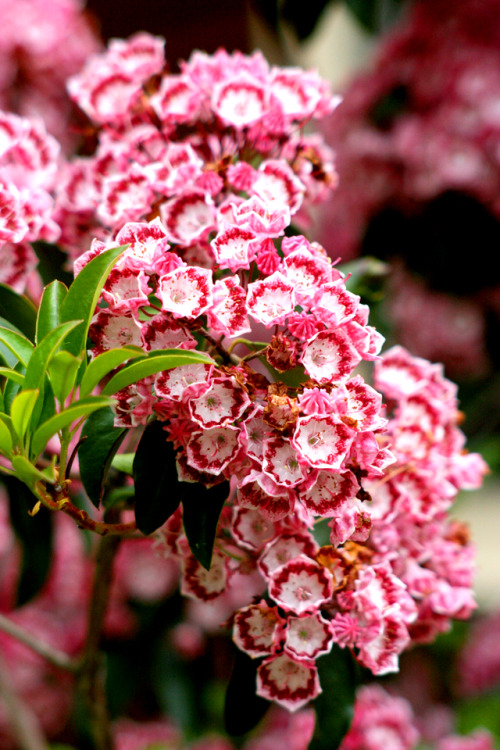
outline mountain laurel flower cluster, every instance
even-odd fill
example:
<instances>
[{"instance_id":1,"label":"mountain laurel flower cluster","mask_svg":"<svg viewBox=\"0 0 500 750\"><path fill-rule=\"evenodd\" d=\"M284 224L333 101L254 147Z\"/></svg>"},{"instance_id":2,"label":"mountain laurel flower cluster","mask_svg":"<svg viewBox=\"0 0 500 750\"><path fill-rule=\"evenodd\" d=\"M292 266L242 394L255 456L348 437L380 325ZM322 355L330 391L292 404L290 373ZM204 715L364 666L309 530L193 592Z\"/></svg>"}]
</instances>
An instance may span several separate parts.
<instances>
[{"instance_id":1,"label":"mountain laurel flower cluster","mask_svg":"<svg viewBox=\"0 0 500 750\"><path fill-rule=\"evenodd\" d=\"M317 136L303 135L303 126L336 106L324 83L313 73L269 67L260 54L194 53L178 75L165 74L162 40L142 33L127 42L114 40L105 54L90 59L84 71L69 82L70 94L94 122L99 141L94 155L76 158L68 164L58 201L63 245L75 257L75 274L110 247L126 245L107 280L89 330L93 357L130 344L147 352L166 349L204 350L213 358L207 363L189 364L143 378L116 393L115 428L148 427L154 418L173 456L178 486L194 486L208 498L218 491L225 502L208 566L194 553L181 523L182 511L175 505L161 533L165 553L179 559L182 571L181 591L188 597L213 602L226 597L242 574L248 579L248 603L233 614L234 642L257 663L257 693L295 712L321 692L315 660L338 646L348 649L376 675L398 670L398 655L413 641L429 639L448 627L451 617L467 617L475 606L471 592L472 550L463 528L445 516L459 488L478 486L486 467L478 456L464 453L454 389L437 367L395 348L380 359L383 338L368 323L368 309L346 285L347 279L321 246L289 228L307 220L306 205L323 197L336 181L329 153ZM358 365L376 360L376 390L364 380ZM93 233L92 247L81 255L82 246Z\"/></svg>"},{"instance_id":2,"label":"mountain laurel flower cluster","mask_svg":"<svg viewBox=\"0 0 500 750\"><path fill-rule=\"evenodd\" d=\"M31 358L26 374L9 374L15 385L28 388L12 402L17 424L27 431L32 413L22 422L17 413L45 391L36 358L57 361L50 371L60 410L37 428L32 443L12 440L6 419L4 432L13 471L19 468L41 503L69 513L69 495L54 456L42 472L29 462L46 447L42 438L60 434L65 459L69 451L70 417L87 417L78 451L82 483L97 508L103 491L91 494L84 476L86 450L94 459L91 420L111 418L105 429L94 425L96 439L110 440L103 477L125 432L142 431L133 463L135 522L121 524L125 533L158 533L157 547L179 574L182 594L198 603L210 603L232 628L234 642L255 669L256 694L294 713L322 692L316 661L331 654L353 656L376 676L397 671L399 654L412 643L427 640L449 627L452 618L467 618L475 606L471 589L473 551L464 527L446 515L459 489L478 487L487 468L479 456L465 452L454 386L443 377L442 369L395 347L382 356L383 337L369 324L369 312L343 272L319 243L307 239L308 208L337 185L331 154L319 136L305 132L306 125L332 111L338 102L316 73L269 66L261 54L194 53L175 76L167 72L161 39L141 32L127 41L115 40L69 81L69 93L89 118L95 152L68 160L58 172L56 206L49 222L39 210L37 236L56 240L74 261L75 281L68 292L60 285L44 291L42 311L62 297L60 324L33 350L22 340L20 357ZM18 201L13 189L0 228L10 243L32 239L33 210ZM74 519L89 530L118 533L120 525L90 521L88 515L71 506ZM17 154L13 144L0 164L0 177L6 181ZM4 115L8 143L20 120ZM83 280L98 277L102 282L92 298ZM164 356L187 364L157 366ZM91 343L89 365L85 353L87 329ZM68 398L80 386L80 401ZM21 342L9 334L14 351ZM366 381L373 362L375 379Z\"/></svg>"},{"instance_id":3,"label":"mountain laurel flower cluster","mask_svg":"<svg viewBox=\"0 0 500 750\"><path fill-rule=\"evenodd\" d=\"M38 120L31 120L6 112L0 112L0 283L7 284L17 291L24 291L31 273L37 265L37 258L31 246L32 242L39 240L54 242L59 238L60 229L54 218L54 188L58 166L59 145L53 137L48 135L42 122Z\"/></svg>"}]
</instances>

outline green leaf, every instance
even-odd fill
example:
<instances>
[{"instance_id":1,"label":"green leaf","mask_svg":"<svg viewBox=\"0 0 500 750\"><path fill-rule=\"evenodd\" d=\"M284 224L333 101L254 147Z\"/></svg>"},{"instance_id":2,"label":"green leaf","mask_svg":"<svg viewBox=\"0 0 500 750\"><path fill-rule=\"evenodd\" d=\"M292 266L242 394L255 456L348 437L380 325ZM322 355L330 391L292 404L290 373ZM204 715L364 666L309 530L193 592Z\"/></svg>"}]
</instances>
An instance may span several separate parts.
<instances>
[{"instance_id":1,"label":"green leaf","mask_svg":"<svg viewBox=\"0 0 500 750\"><path fill-rule=\"evenodd\" d=\"M101 396L93 396L78 401L72 404L66 409L51 417L37 428L33 436L31 448L32 455L36 457L43 451L49 439L58 432L64 428L68 427L81 418L88 415L97 410L107 406L113 403L112 399Z\"/></svg>"},{"instance_id":2,"label":"green leaf","mask_svg":"<svg viewBox=\"0 0 500 750\"><path fill-rule=\"evenodd\" d=\"M46 483L55 484L56 478L51 468L45 469L41 471L28 460L25 456L19 455L14 455L11 460L12 465L19 479L32 489L37 480Z\"/></svg>"},{"instance_id":3,"label":"green leaf","mask_svg":"<svg viewBox=\"0 0 500 750\"><path fill-rule=\"evenodd\" d=\"M171 442L167 441L162 422L155 421L146 426L138 446L133 465L133 473L135 488L135 516L138 528L145 534L150 534L163 525L175 511L181 502L182 487L188 483L178 482L175 452Z\"/></svg>"},{"instance_id":4,"label":"green leaf","mask_svg":"<svg viewBox=\"0 0 500 750\"><path fill-rule=\"evenodd\" d=\"M0 452L5 455L9 456L11 452L13 444L11 433L9 428L4 421L0 417Z\"/></svg>"},{"instance_id":5,"label":"green leaf","mask_svg":"<svg viewBox=\"0 0 500 750\"><path fill-rule=\"evenodd\" d=\"M44 382L42 405L37 421L37 425L43 423L56 414L56 403L52 387L50 382L47 377ZM32 421L32 423L32 429L34 426ZM38 412L38 407L36 409Z\"/></svg>"},{"instance_id":6,"label":"green leaf","mask_svg":"<svg viewBox=\"0 0 500 750\"><path fill-rule=\"evenodd\" d=\"M33 518L28 513L33 507L35 498L23 483L13 477L5 477L5 482L9 498L9 510L11 523L22 550L21 567L17 585L17 599L16 606L20 607L32 599L41 589L47 578L52 559L53 514L43 506Z\"/></svg>"},{"instance_id":7,"label":"green leaf","mask_svg":"<svg viewBox=\"0 0 500 750\"><path fill-rule=\"evenodd\" d=\"M167 350L158 350L149 352L147 356L139 360L135 360L113 376L103 389L102 393L106 395L110 395L144 378L154 374L180 366L199 363L204 364L209 364L213 362L207 355L195 351L174 349Z\"/></svg>"},{"instance_id":8,"label":"green leaf","mask_svg":"<svg viewBox=\"0 0 500 750\"><path fill-rule=\"evenodd\" d=\"M131 476L133 475L133 464L135 456L135 453L124 453L115 455L111 463L112 467L116 470L127 474Z\"/></svg>"},{"instance_id":9,"label":"green leaf","mask_svg":"<svg viewBox=\"0 0 500 750\"><path fill-rule=\"evenodd\" d=\"M225 502L229 495L230 489L228 480L206 489L203 484L197 483L180 482L183 487L182 497L184 530L193 554L203 567L210 570L213 549L219 517Z\"/></svg>"},{"instance_id":10,"label":"green leaf","mask_svg":"<svg viewBox=\"0 0 500 750\"><path fill-rule=\"evenodd\" d=\"M372 256L366 256L343 265L339 267L339 270L346 275L345 284L346 288L351 292L360 296L370 302L374 302L378 301L383 297L384 291L384 286L390 271L389 265Z\"/></svg>"},{"instance_id":11,"label":"green leaf","mask_svg":"<svg viewBox=\"0 0 500 750\"><path fill-rule=\"evenodd\" d=\"M144 355L143 350L138 347L124 347L109 350L100 354L89 363L81 381L80 390L80 396L83 397L89 395L102 379L110 372L119 365L128 360Z\"/></svg>"},{"instance_id":12,"label":"green leaf","mask_svg":"<svg viewBox=\"0 0 500 750\"><path fill-rule=\"evenodd\" d=\"M18 392L20 391L21 387L14 379L8 379L5 385L3 393L4 411L10 414L10 409L13 401ZM24 376L26 368L21 362L17 362L14 368L14 371Z\"/></svg>"},{"instance_id":13,"label":"green leaf","mask_svg":"<svg viewBox=\"0 0 500 750\"><path fill-rule=\"evenodd\" d=\"M16 357L23 365L27 366L28 363L33 352L34 346L25 336L8 328L0 327L0 340Z\"/></svg>"},{"instance_id":14,"label":"green leaf","mask_svg":"<svg viewBox=\"0 0 500 750\"><path fill-rule=\"evenodd\" d=\"M350 728L354 712L355 693L358 682L358 670L356 662L348 650L334 645L330 653L318 659L317 664L319 677L323 692L314 701L317 719L313 738L309 746L309 750L330 750L339 746L343 738Z\"/></svg>"},{"instance_id":15,"label":"green leaf","mask_svg":"<svg viewBox=\"0 0 500 750\"><path fill-rule=\"evenodd\" d=\"M24 375L10 368L6 367L0 367L0 376L2 376L13 381L22 386L24 383Z\"/></svg>"},{"instance_id":16,"label":"green leaf","mask_svg":"<svg viewBox=\"0 0 500 750\"><path fill-rule=\"evenodd\" d=\"M109 249L92 259L80 272L71 285L61 308L61 321L81 320L82 322L68 337L65 344L65 349L76 356L86 349L88 330L104 284L115 262L129 245Z\"/></svg>"},{"instance_id":17,"label":"green leaf","mask_svg":"<svg viewBox=\"0 0 500 750\"><path fill-rule=\"evenodd\" d=\"M10 412L13 426L18 436L20 442L22 443L30 422L34 408L40 394L39 389L32 389L20 392L13 401Z\"/></svg>"},{"instance_id":18,"label":"green leaf","mask_svg":"<svg viewBox=\"0 0 500 750\"><path fill-rule=\"evenodd\" d=\"M233 736L238 736L250 731L256 726L272 704L256 694L256 685L257 669L262 660L251 659L246 653L237 649L235 655L232 673L227 687L224 711L224 722L227 733ZM332 744L331 748L336 747Z\"/></svg>"},{"instance_id":19,"label":"green leaf","mask_svg":"<svg viewBox=\"0 0 500 750\"><path fill-rule=\"evenodd\" d=\"M83 427L81 435L82 441L78 450L80 475L85 491L92 502L98 509L103 495L103 487L110 464L127 432L126 428L114 428L114 414L110 408L106 407L99 410L90 415Z\"/></svg>"},{"instance_id":20,"label":"green leaf","mask_svg":"<svg viewBox=\"0 0 500 750\"><path fill-rule=\"evenodd\" d=\"M60 318L60 309L63 301L68 291L66 286L61 282L56 280L46 286L43 292L36 322L36 340L38 344L42 339L62 322Z\"/></svg>"},{"instance_id":21,"label":"green leaf","mask_svg":"<svg viewBox=\"0 0 500 750\"><path fill-rule=\"evenodd\" d=\"M17 293L8 286L4 284L0 284L0 316L13 325L30 340L34 340L36 321L36 309L32 302L25 296Z\"/></svg>"},{"instance_id":22,"label":"green leaf","mask_svg":"<svg viewBox=\"0 0 500 750\"><path fill-rule=\"evenodd\" d=\"M82 357L76 357L66 351L58 351L52 358L48 367L49 375L54 394L61 405L65 402L70 393L74 389L78 371L82 361Z\"/></svg>"},{"instance_id":23,"label":"green leaf","mask_svg":"<svg viewBox=\"0 0 500 750\"><path fill-rule=\"evenodd\" d=\"M51 359L63 341L74 328L80 325L81 321L73 320L61 324L47 334L37 346L33 352L27 367L24 388L27 389L41 387L43 383L47 369Z\"/></svg>"}]
</instances>

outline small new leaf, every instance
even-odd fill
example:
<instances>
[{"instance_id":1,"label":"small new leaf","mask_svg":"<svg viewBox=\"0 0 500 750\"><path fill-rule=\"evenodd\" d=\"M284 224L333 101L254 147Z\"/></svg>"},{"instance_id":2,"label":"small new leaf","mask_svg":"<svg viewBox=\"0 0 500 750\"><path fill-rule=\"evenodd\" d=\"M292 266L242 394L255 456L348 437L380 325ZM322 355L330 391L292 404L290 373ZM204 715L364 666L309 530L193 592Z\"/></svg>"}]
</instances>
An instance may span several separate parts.
<instances>
[{"instance_id":1,"label":"small new leaf","mask_svg":"<svg viewBox=\"0 0 500 750\"><path fill-rule=\"evenodd\" d=\"M55 397L61 405L65 402L70 393L74 388L78 371L82 361L82 356L76 357L66 351L58 351L52 358L48 368L50 380Z\"/></svg>"},{"instance_id":2,"label":"small new leaf","mask_svg":"<svg viewBox=\"0 0 500 750\"><path fill-rule=\"evenodd\" d=\"M39 389L33 389L31 390L25 390L19 393L13 400L10 413L13 426L21 444L23 443L26 432L27 432L34 408L39 396Z\"/></svg>"}]
</instances>

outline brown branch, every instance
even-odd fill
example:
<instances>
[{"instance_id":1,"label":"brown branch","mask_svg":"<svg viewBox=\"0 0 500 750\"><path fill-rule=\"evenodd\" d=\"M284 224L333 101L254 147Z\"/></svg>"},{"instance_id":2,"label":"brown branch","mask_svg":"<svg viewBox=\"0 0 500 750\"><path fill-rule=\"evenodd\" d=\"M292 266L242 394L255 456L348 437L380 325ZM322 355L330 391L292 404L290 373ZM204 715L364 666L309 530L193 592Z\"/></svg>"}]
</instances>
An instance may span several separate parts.
<instances>
[{"instance_id":1,"label":"brown branch","mask_svg":"<svg viewBox=\"0 0 500 750\"><path fill-rule=\"evenodd\" d=\"M53 648L47 644L41 641L35 636L24 629L4 615L0 613L0 629L30 648L56 667L69 671L76 672L79 664L63 652Z\"/></svg>"},{"instance_id":2,"label":"brown branch","mask_svg":"<svg viewBox=\"0 0 500 750\"><path fill-rule=\"evenodd\" d=\"M37 482L35 486L35 494L43 505L53 511L61 511L75 520L78 526L83 529L96 533L102 536L118 536L122 537L135 535L138 531L135 521L124 523L110 523L93 520L85 511L78 508L72 503L64 487L56 494L51 494L46 486L41 482ZM36 505L33 514L37 510Z\"/></svg>"},{"instance_id":3,"label":"brown branch","mask_svg":"<svg viewBox=\"0 0 500 750\"><path fill-rule=\"evenodd\" d=\"M20 750L49 750L36 716L22 700L18 696L12 686L12 681L2 657L0 653L0 695L6 708L7 717L17 742Z\"/></svg>"},{"instance_id":4,"label":"brown branch","mask_svg":"<svg viewBox=\"0 0 500 750\"><path fill-rule=\"evenodd\" d=\"M89 615L86 644L81 664L78 685L89 710L89 720L96 750L113 750L113 740L111 732L107 701L105 678L105 663L104 656L99 650L112 579L113 561L120 541L119 537L111 536L100 539L98 547Z\"/></svg>"}]
</instances>

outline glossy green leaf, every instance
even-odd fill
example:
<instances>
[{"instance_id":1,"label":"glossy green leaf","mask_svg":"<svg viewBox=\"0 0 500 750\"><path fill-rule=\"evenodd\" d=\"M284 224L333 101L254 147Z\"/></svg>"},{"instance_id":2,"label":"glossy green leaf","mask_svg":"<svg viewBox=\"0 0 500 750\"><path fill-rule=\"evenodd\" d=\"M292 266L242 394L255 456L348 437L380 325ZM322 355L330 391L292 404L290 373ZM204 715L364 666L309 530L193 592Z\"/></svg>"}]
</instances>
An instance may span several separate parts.
<instances>
[{"instance_id":1,"label":"glossy green leaf","mask_svg":"<svg viewBox=\"0 0 500 750\"><path fill-rule=\"evenodd\" d=\"M3 394L3 408L5 412L10 413L10 408L15 397L21 389L21 385L12 379L8 379L5 384ZM14 371L24 376L26 369L24 365L18 361L14 368Z\"/></svg>"},{"instance_id":2,"label":"glossy green leaf","mask_svg":"<svg viewBox=\"0 0 500 750\"><path fill-rule=\"evenodd\" d=\"M191 551L202 566L209 570L211 563L213 549L219 517L225 502L229 495L230 489L229 482L226 480L207 489L203 484L183 482L179 483L182 487L183 522L186 535Z\"/></svg>"},{"instance_id":3,"label":"glossy green leaf","mask_svg":"<svg viewBox=\"0 0 500 750\"><path fill-rule=\"evenodd\" d=\"M16 606L20 607L29 601L39 592L46 580L49 572L52 560L53 514L43 506L33 518L28 514L35 502L35 498L26 486L20 481L12 477L5 477L5 482L9 498L9 513L11 522L18 541L21 547L21 560L20 571L17 582L17 597Z\"/></svg>"},{"instance_id":4,"label":"glossy green leaf","mask_svg":"<svg viewBox=\"0 0 500 750\"><path fill-rule=\"evenodd\" d=\"M82 357L76 357L68 352L63 350L56 353L52 358L49 364L48 369L50 380L54 394L59 403L63 405L75 385L76 379L79 368L82 361Z\"/></svg>"},{"instance_id":5,"label":"glossy green leaf","mask_svg":"<svg viewBox=\"0 0 500 750\"><path fill-rule=\"evenodd\" d=\"M52 387L50 381L46 377L44 384L42 398L42 404L40 412L37 419L37 425L42 424L56 414L56 403ZM36 410L38 414L38 404ZM32 423L32 428L34 428L33 421Z\"/></svg>"},{"instance_id":6,"label":"glossy green leaf","mask_svg":"<svg viewBox=\"0 0 500 750\"><path fill-rule=\"evenodd\" d=\"M92 396L71 404L68 408L53 416L37 428L33 436L31 447L32 454L35 458L43 451L49 439L58 432L64 428L72 426L75 422L97 410L105 407L113 403L112 399L100 396Z\"/></svg>"},{"instance_id":7,"label":"glossy green leaf","mask_svg":"<svg viewBox=\"0 0 500 750\"><path fill-rule=\"evenodd\" d=\"M111 463L112 467L118 471L125 473L131 476L133 475L133 464L135 456L135 453L124 453L115 455Z\"/></svg>"},{"instance_id":8,"label":"glossy green leaf","mask_svg":"<svg viewBox=\"0 0 500 750\"><path fill-rule=\"evenodd\" d=\"M143 350L138 347L124 347L109 350L100 354L89 363L82 378L80 386L80 396L84 397L90 394L106 375L118 366L126 361L141 356L145 356Z\"/></svg>"},{"instance_id":9,"label":"glossy green leaf","mask_svg":"<svg viewBox=\"0 0 500 750\"><path fill-rule=\"evenodd\" d=\"M128 246L123 246L116 248L112 248L93 258L80 272L71 285L66 296L61 308L61 321L81 320L83 322L67 337L64 349L77 356L86 349L88 330L104 284L115 262Z\"/></svg>"},{"instance_id":10,"label":"glossy green leaf","mask_svg":"<svg viewBox=\"0 0 500 750\"><path fill-rule=\"evenodd\" d=\"M31 488L32 488L37 481L41 481L45 483L55 484L56 478L53 474L51 468L40 470L28 460L25 456L19 455L14 455L11 460L12 466L15 471L18 478Z\"/></svg>"},{"instance_id":11,"label":"glossy green leaf","mask_svg":"<svg viewBox=\"0 0 500 750\"><path fill-rule=\"evenodd\" d=\"M135 360L113 376L103 389L103 394L110 395L126 387L131 384L151 375L180 366L199 363L204 364L209 364L213 361L205 354L195 351L174 349L172 350L160 350L149 352L147 356L139 360Z\"/></svg>"},{"instance_id":12,"label":"glossy green leaf","mask_svg":"<svg viewBox=\"0 0 500 750\"><path fill-rule=\"evenodd\" d=\"M4 421L0 417L0 451L5 455L10 455L13 445L11 433L9 428Z\"/></svg>"},{"instance_id":13,"label":"glossy green leaf","mask_svg":"<svg viewBox=\"0 0 500 750\"><path fill-rule=\"evenodd\" d=\"M84 488L89 498L95 506L99 507L103 494L104 483L112 460L127 432L126 428L114 428L114 414L110 408L106 407L98 410L91 414L84 424L81 435L81 443L78 450L80 474Z\"/></svg>"},{"instance_id":14,"label":"glossy green leaf","mask_svg":"<svg viewBox=\"0 0 500 750\"><path fill-rule=\"evenodd\" d=\"M62 282L55 280L44 289L40 303L36 324L36 340L38 344L42 339L62 322L60 318L60 309L68 291L66 286Z\"/></svg>"},{"instance_id":15,"label":"glossy green leaf","mask_svg":"<svg viewBox=\"0 0 500 750\"><path fill-rule=\"evenodd\" d=\"M358 666L348 649L342 649L335 644L330 653L318 659L317 664L319 677L323 692L315 699L314 704L317 719L313 738L309 746L309 750L328 750L339 747L343 738L349 729L353 718L356 687L358 683Z\"/></svg>"},{"instance_id":16,"label":"glossy green leaf","mask_svg":"<svg viewBox=\"0 0 500 750\"><path fill-rule=\"evenodd\" d=\"M0 340L7 348L11 352L15 355L18 361L27 366L32 354L34 347L32 343L23 335L8 328L2 327L0 329Z\"/></svg>"},{"instance_id":17,"label":"glossy green leaf","mask_svg":"<svg viewBox=\"0 0 500 750\"><path fill-rule=\"evenodd\" d=\"M37 314L36 309L32 302L25 296L17 293L10 287L4 284L0 284L0 316L13 325L30 340L34 341Z\"/></svg>"},{"instance_id":18,"label":"glossy green leaf","mask_svg":"<svg viewBox=\"0 0 500 750\"><path fill-rule=\"evenodd\" d=\"M0 367L0 376L2 376L13 381L22 386L24 383L24 375L10 368L6 367Z\"/></svg>"},{"instance_id":19,"label":"glossy green leaf","mask_svg":"<svg viewBox=\"0 0 500 750\"><path fill-rule=\"evenodd\" d=\"M243 735L253 729L263 717L272 704L256 694L256 687L257 669L262 660L251 659L245 652L235 648L235 655L232 673L227 687L224 711L224 722L227 733L233 736Z\"/></svg>"},{"instance_id":20,"label":"glossy green leaf","mask_svg":"<svg viewBox=\"0 0 500 750\"><path fill-rule=\"evenodd\" d=\"M27 367L24 386L25 389L38 388L42 386L48 366L52 357L55 353L61 344L71 331L81 323L77 320L72 320L61 324L47 334L37 346L33 352Z\"/></svg>"},{"instance_id":21,"label":"glossy green leaf","mask_svg":"<svg viewBox=\"0 0 500 750\"><path fill-rule=\"evenodd\" d=\"M163 525L175 511L181 502L182 493L187 483L178 481L175 453L172 443L167 441L162 422L155 421L146 426L138 446L133 464L133 473L135 489L135 516L138 528L145 534L150 534Z\"/></svg>"},{"instance_id":22,"label":"glossy green leaf","mask_svg":"<svg viewBox=\"0 0 500 750\"><path fill-rule=\"evenodd\" d=\"M22 444L30 422L34 408L40 394L39 389L32 389L20 392L15 398L12 403L10 414L13 426Z\"/></svg>"}]
</instances>

